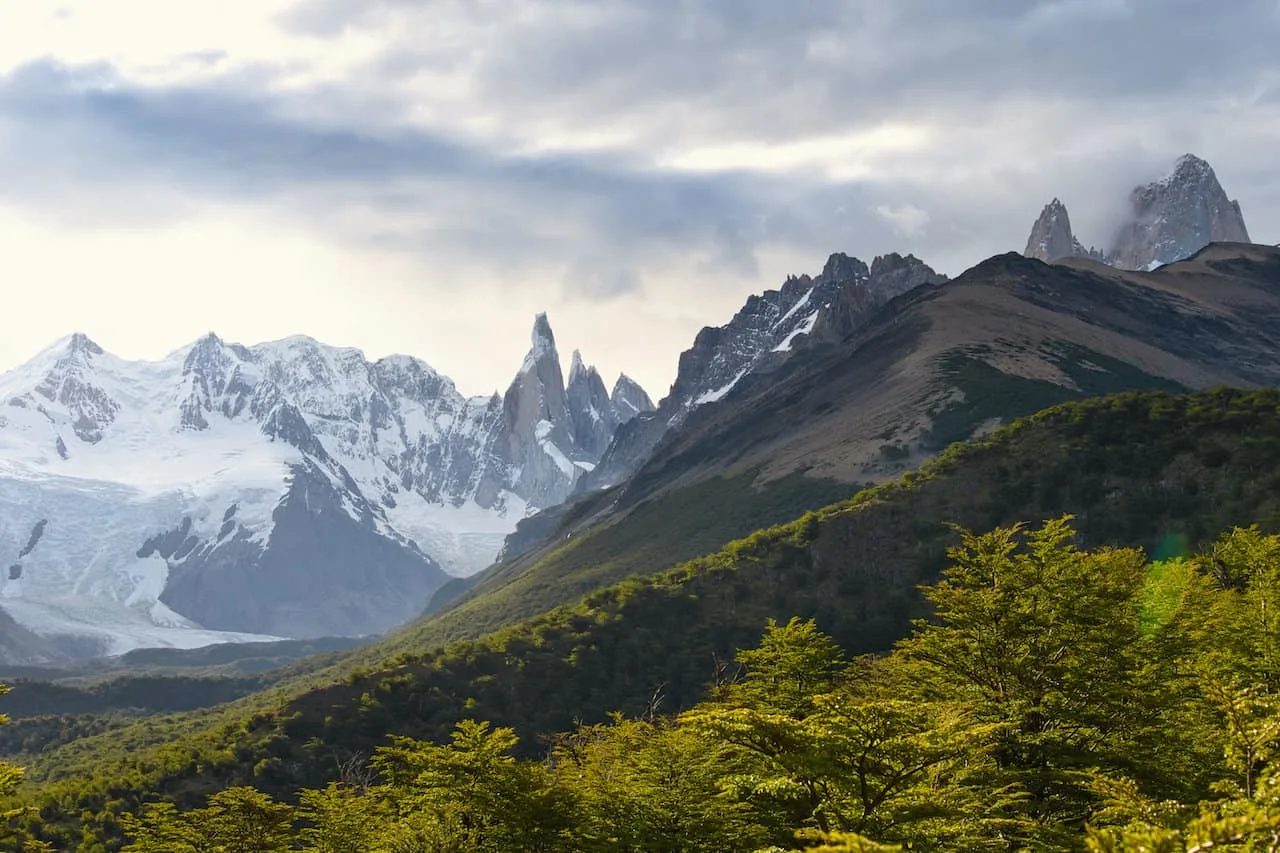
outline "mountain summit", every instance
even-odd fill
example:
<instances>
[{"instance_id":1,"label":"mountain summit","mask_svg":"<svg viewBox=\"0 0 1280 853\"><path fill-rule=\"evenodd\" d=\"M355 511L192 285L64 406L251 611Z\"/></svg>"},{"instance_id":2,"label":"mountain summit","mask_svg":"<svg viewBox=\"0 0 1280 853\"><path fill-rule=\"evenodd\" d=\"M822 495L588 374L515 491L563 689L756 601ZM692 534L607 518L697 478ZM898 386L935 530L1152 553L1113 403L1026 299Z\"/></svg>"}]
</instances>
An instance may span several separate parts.
<instances>
[{"instance_id":1,"label":"mountain summit","mask_svg":"<svg viewBox=\"0 0 1280 853\"><path fill-rule=\"evenodd\" d=\"M1051 262L1067 257L1079 256L1092 257L1102 260L1101 253L1093 249L1086 249L1074 235L1071 228L1069 216L1065 205L1056 197L1045 206L1033 227L1024 252L1025 256L1047 262Z\"/></svg>"},{"instance_id":2,"label":"mountain summit","mask_svg":"<svg viewBox=\"0 0 1280 853\"><path fill-rule=\"evenodd\" d=\"M1129 199L1130 211L1128 218L1115 235L1110 249L1105 253L1085 248L1072 232L1066 206L1057 197L1047 204L1033 226L1024 252L1026 256L1049 262L1071 257L1088 257L1126 270L1148 270L1189 257L1212 242L1251 242L1238 202L1228 199L1211 166L1201 158L1187 154L1180 157L1166 177L1132 189Z\"/></svg>"},{"instance_id":3,"label":"mountain summit","mask_svg":"<svg viewBox=\"0 0 1280 853\"><path fill-rule=\"evenodd\" d=\"M465 575L489 565L506 536L527 513L563 500L604 451L617 426L652 407L645 393L627 379L613 404L597 374L577 357L567 393L550 324L543 314L535 318L530 351L505 394L464 398L450 380L419 359L397 354L371 362L357 349L331 347L302 335L245 348L210 334L155 363L119 359L79 333L64 339L0 378L0 558L9 569L0 586L2 608L25 628L76 656L119 653L138 646L190 646L254 637L306 637L379 633L416 614L448 574Z\"/></svg>"},{"instance_id":4,"label":"mountain summit","mask_svg":"<svg viewBox=\"0 0 1280 853\"><path fill-rule=\"evenodd\" d=\"M622 426L595 469L582 478L576 490L578 494L618 484L640 468L669 431L679 426L694 410L726 398L752 375L769 372L815 341L837 340L862 327L876 310L895 297L918 286L943 282L946 278L912 255L892 254L876 257L870 265L844 253L830 254L820 275L789 276L779 289L752 295L726 326L702 328L691 347L680 355L676 380L653 414L641 416Z\"/></svg>"},{"instance_id":5,"label":"mountain summit","mask_svg":"<svg viewBox=\"0 0 1280 853\"><path fill-rule=\"evenodd\" d=\"M1250 239L1238 202L1228 198L1210 165L1194 155L1187 154L1179 159L1172 172L1164 178L1133 190L1130 197L1132 219L1121 229L1109 254L1112 264L1124 269L1147 269L1186 258L1212 242L1250 243Z\"/></svg>"}]
</instances>

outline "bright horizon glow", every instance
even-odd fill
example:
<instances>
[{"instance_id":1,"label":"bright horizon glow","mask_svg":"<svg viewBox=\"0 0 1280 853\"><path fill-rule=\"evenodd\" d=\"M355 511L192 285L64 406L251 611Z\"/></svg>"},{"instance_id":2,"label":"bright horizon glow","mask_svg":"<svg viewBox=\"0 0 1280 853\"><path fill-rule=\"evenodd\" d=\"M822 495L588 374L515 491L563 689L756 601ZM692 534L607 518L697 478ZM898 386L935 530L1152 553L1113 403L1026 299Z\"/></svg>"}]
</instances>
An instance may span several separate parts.
<instances>
[{"instance_id":1,"label":"bright horizon glow","mask_svg":"<svg viewBox=\"0 0 1280 853\"><path fill-rule=\"evenodd\" d=\"M424 359L470 396L505 389L525 354L534 314L548 312L565 368L575 348L610 381L624 371L661 399L699 328L725 324L750 294L778 287L788 274L817 273L829 254L912 253L951 276L995 253L1020 248L1043 203L1059 195L1084 243L1105 244L1127 190L1190 150L1210 160L1259 243L1280 240L1280 171L1272 155L1280 127L1280 84L1273 58L1280 20L1270 0L1165 15L1157 5L1127 0L1034 0L1017 16L992 0L949 7L913 0L886 5L820 0L792 13L718 0L678 8L627 0L563 4L546 0L441 0L426 7L389 0L131 0L40 3L0 2L0 275L8 324L0 342L0 371L12 368L63 336L80 330L119 357L155 360L209 332L246 345L302 334L376 358L398 352Z\"/></svg>"}]
</instances>

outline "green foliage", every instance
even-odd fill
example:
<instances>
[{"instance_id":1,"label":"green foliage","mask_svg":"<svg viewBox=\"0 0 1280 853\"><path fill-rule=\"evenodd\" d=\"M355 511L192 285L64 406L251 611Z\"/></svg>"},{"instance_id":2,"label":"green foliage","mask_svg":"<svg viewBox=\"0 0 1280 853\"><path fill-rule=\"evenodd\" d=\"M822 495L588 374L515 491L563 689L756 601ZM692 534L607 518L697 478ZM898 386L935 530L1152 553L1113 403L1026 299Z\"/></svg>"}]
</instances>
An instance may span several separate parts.
<instances>
[{"instance_id":1,"label":"green foliage","mask_svg":"<svg viewBox=\"0 0 1280 853\"><path fill-rule=\"evenodd\" d=\"M224 788L251 785L280 801L330 785L353 755L374 753L392 732L424 745L447 742L460 720L485 720L518 736L509 759L545 758L546 738L607 722L608 709L662 731L654 714L685 712L709 694L720 725L773 733L797 749L773 756L739 742L713 761L733 771L679 780L690 800L738 810L689 818L688 826L718 827L758 846L794 847L794 829L864 825L876 842L925 849L982 849L999 841L1081 848L1084 822L1113 813L1102 829L1125 827L1119 808L1108 814L1100 780L1133 780L1143 798L1195 807L1214 796L1243 796L1245 758L1228 764L1229 719L1207 685L1262 699L1276 692L1274 542L1260 532L1280 522L1280 391L1194 394L1136 394L1058 407L947 453L917 473L660 574L626 581L489 636L441 647L414 646L413 632L353 656L338 670L298 670L286 688L215 711L146 719L72 742L33 759L30 777L43 782L30 830L59 849L100 849L120 844L119 816L158 798L190 811ZM867 791L890 791L870 809L854 783L812 763L822 724L871 733L895 751L867 754ZM569 785L551 765L523 808L561 816L568 789L570 821L542 839L549 845L607 838L606 821L583 816L584 790ZM753 643L768 620L799 632L766 640L819 664L789 687L763 658L733 653ZM408 843L444 845L466 829L457 803L429 814L399 815L392 824ZM816 634L855 655L886 652L915 626L916 636L883 661L825 667L830 656L800 641L809 619ZM664 742L694 757L699 734L690 719ZM930 764L898 785L885 782L911 750ZM1075 530L1009 526L1069 513L1079 519ZM1148 567L1136 550L1164 544L1162 566ZM860 741L836 739L831 754L853 757ZM1260 529L1237 531L1213 549L1218 530L1258 522ZM943 522L998 531L968 539ZM790 795L810 783L827 791L809 802ZM949 754L930 738L937 731L960 750ZM641 784L661 763L629 770ZM672 818L665 810L641 821L656 828ZM1258 752L1251 778L1262 779L1268 761Z\"/></svg>"},{"instance_id":2,"label":"green foliage","mask_svg":"<svg viewBox=\"0 0 1280 853\"><path fill-rule=\"evenodd\" d=\"M758 470L727 476L718 476L627 508L617 519L577 535L529 565L520 560L485 577L441 613L393 641L393 646L422 646L485 634L636 574L651 574L715 551L731 541L852 496L859 490L856 485L796 472L775 480L760 482Z\"/></svg>"},{"instance_id":3,"label":"green foliage","mask_svg":"<svg viewBox=\"0 0 1280 853\"><path fill-rule=\"evenodd\" d=\"M1165 628L1176 618L1181 604L1190 584L1194 583L1197 571L1194 561L1182 558L1152 562L1147 570L1144 584L1139 600L1139 626L1145 635L1153 635Z\"/></svg>"}]
</instances>

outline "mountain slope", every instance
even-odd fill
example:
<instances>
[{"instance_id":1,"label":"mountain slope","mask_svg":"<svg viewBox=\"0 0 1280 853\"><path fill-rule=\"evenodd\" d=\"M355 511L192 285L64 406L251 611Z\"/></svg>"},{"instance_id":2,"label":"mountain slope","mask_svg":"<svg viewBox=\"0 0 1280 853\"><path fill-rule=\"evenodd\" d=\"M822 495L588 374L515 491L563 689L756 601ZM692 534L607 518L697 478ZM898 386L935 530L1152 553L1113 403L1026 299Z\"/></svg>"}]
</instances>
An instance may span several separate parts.
<instances>
[{"instance_id":1,"label":"mountain slope","mask_svg":"<svg viewBox=\"0 0 1280 853\"><path fill-rule=\"evenodd\" d=\"M951 450L924 469L835 506L739 541L718 553L647 579L635 578L482 640L398 655L394 641L356 651L342 680L304 691L298 683L283 706L272 695L208 719L206 734L179 735L202 719L153 720L38 757L31 771L34 778L68 780L45 790L45 815L75 815L94 795L93 771L132 781L116 788L134 808L143 790L165 790L188 802L227 783L247 781L278 794L325 782L341 762L382 742L388 732L439 739L463 716L517 726L528 752L538 751L537 735L600 719L608 709L643 714L657 692L663 712L673 712L698 700L736 648L749 647L768 617L810 616L850 652L881 651L906 632L910 619L926 613L916 585L936 578L957 535L950 523L979 529L1073 513L1085 545L1141 545L1156 557L1183 553L1232 525L1256 522L1273 531L1280 523L1280 437L1280 391L1225 391L1194 395L1130 394L1060 406ZM168 743L167 749L194 750L202 761L158 762L141 753L127 776L113 770L119 744ZM358 658L377 670L350 671Z\"/></svg>"},{"instance_id":2,"label":"mountain slope","mask_svg":"<svg viewBox=\"0 0 1280 853\"><path fill-rule=\"evenodd\" d=\"M9 568L0 591L0 607L71 657L93 657L149 646L191 647L217 642L380 633L416 615L449 571L466 574L490 563L505 536L526 512L563 499L600 454L599 445L645 401L634 393L620 414L608 403L603 430L588 448L577 443L570 409L548 320L537 317L529 355L505 396L464 398L450 381L416 358L393 356L370 363L358 350L330 347L301 336L247 348L210 335L156 363L118 360L82 335L72 335L0 378L0 558Z\"/></svg>"},{"instance_id":3,"label":"mountain slope","mask_svg":"<svg viewBox=\"0 0 1280 853\"><path fill-rule=\"evenodd\" d=\"M640 417L620 429L597 467L577 485L579 495L622 483L645 463L665 434L681 425L696 410L724 399L746 377L770 370L790 360L795 351L814 341L838 337L862 325L873 312L890 299L919 285L940 282L946 279L912 256L893 254L875 258L870 267L857 259L838 252L829 257L820 275L791 277L779 289L752 296L726 326L702 328L691 347L680 356L676 380L653 414Z\"/></svg>"},{"instance_id":4,"label":"mountain slope","mask_svg":"<svg viewBox=\"0 0 1280 853\"><path fill-rule=\"evenodd\" d=\"M1086 260L1050 266L1012 253L987 260L947 284L919 286L889 303L861 329L831 343L816 343L772 371L754 372L721 402L695 410L659 444L636 474L619 487L534 516L516 532L529 540L413 632L426 643L456 639L527 616L633 572L655 572L745 533L736 523L743 515L765 525L818 506L841 488L850 496L863 484L890 478L960 440L1059 402L1136 389L1198 390L1219 385L1253 386L1280 382L1280 252L1270 247L1223 245L1208 248L1192 259L1149 273L1125 272Z\"/></svg>"}]
</instances>

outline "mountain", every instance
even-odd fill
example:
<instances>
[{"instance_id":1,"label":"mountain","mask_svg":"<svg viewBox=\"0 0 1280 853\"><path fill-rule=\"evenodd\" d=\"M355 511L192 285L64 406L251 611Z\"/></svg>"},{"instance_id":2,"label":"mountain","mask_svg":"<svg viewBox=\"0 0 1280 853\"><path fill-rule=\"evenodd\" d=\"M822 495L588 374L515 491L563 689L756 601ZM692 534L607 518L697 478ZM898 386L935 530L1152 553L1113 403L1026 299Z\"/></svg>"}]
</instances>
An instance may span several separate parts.
<instances>
[{"instance_id":1,"label":"mountain","mask_svg":"<svg viewBox=\"0 0 1280 853\"><path fill-rule=\"evenodd\" d=\"M909 476L737 542L668 572L626 581L477 641L406 650L389 641L353 652L361 664L313 674L310 682L242 701L216 714L150 720L30 757L29 776L49 783L38 802L51 841L64 823L68 838L80 839L77 815L101 800L101 786L109 779L120 806L133 811L163 790L187 805L200 804L199 796L245 780L281 797L332 780L352 755L367 755L391 734L447 742L454 723L465 718L513 726L521 736L523 752L545 758L547 734L602 720L615 709L632 719L650 712L660 698L660 714L677 714L732 676L734 651L755 645L767 619L812 618L849 653L882 652L907 633L912 619L928 613L918 585L935 581L959 538L953 522L977 530L1074 514L1080 546L1140 546L1158 560L1208 545L1223 529L1256 522L1273 531L1280 519L1280 392L1265 389L1252 392L1225 390L1186 396L1157 393L1129 394L1059 406L955 448ZM184 756L182 761L160 760L159 749Z\"/></svg>"},{"instance_id":2,"label":"mountain","mask_svg":"<svg viewBox=\"0 0 1280 853\"><path fill-rule=\"evenodd\" d=\"M736 537L853 494L863 485L894 477L958 442L1057 403L1128 390L1192 390L1225 385L1249 387L1280 384L1280 249L1215 243L1192 258L1149 273L1124 272L1083 258L1052 265L1011 253L986 260L949 282L919 286L891 300L844 336L815 342L785 361L758 368L715 405L695 407L659 441L634 474L617 486L539 513L521 523L499 562L426 621L406 633L406 643L419 646L476 635L554 606L631 574L653 572L708 552Z\"/></svg>"},{"instance_id":3,"label":"mountain","mask_svg":"<svg viewBox=\"0 0 1280 853\"><path fill-rule=\"evenodd\" d=\"M1188 153L1180 158L1171 173L1162 179L1134 189L1129 198L1133 217L1120 231L1109 254L1114 264L1125 269L1148 269L1185 258L1212 242L1250 243L1250 239L1238 202L1228 199L1209 163Z\"/></svg>"},{"instance_id":4,"label":"mountain","mask_svg":"<svg viewBox=\"0 0 1280 853\"><path fill-rule=\"evenodd\" d=\"M1096 249L1086 249L1073 234L1068 213L1064 204L1056 196L1042 211L1033 227L1024 252L1025 256L1050 263L1066 257L1088 257L1105 262L1105 257Z\"/></svg>"},{"instance_id":5,"label":"mountain","mask_svg":"<svg viewBox=\"0 0 1280 853\"><path fill-rule=\"evenodd\" d=\"M913 256L889 255L875 258L870 267L856 258L840 253L831 254L819 276L790 276L781 288L750 297L728 324L717 328L707 327L698 332L692 347L680 355L676 380L655 411L621 428L596 468L577 485L578 495L621 483L641 467L667 432L679 426L694 410L726 398L747 375L769 371L814 341L834 338L862 325L879 306L916 286L940 282L946 279Z\"/></svg>"},{"instance_id":6,"label":"mountain","mask_svg":"<svg viewBox=\"0 0 1280 853\"><path fill-rule=\"evenodd\" d=\"M592 416L567 396L546 315L536 317L530 352L505 395L467 398L425 362L402 355L369 362L359 350L326 346L303 336L245 348L211 334L155 363L120 360L77 333L0 377L0 557L9 568L0 589L0 606L24 627L73 658L120 653L136 647L380 633L414 616L449 575L470 573L491 562L504 537L527 512L562 500L600 455L603 436L643 408L643 392L603 405L604 430L580 445L575 424Z\"/></svg>"},{"instance_id":7,"label":"mountain","mask_svg":"<svg viewBox=\"0 0 1280 853\"><path fill-rule=\"evenodd\" d=\"M1130 213L1105 253L1093 248L1086 249L1073 234L1065 205L1056 197L1046 206L1033 226L1023 255L1048 262L1070 257L1085 257L1128 270L1148 270L1189 257L1212 242L1250 243L1250 239L1238 202L1229 200L1210 165L1194 155L1185 154L1165 177L1132 190L1129 200Z\"/></svg>"}]
</instances>

